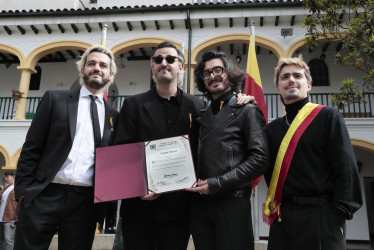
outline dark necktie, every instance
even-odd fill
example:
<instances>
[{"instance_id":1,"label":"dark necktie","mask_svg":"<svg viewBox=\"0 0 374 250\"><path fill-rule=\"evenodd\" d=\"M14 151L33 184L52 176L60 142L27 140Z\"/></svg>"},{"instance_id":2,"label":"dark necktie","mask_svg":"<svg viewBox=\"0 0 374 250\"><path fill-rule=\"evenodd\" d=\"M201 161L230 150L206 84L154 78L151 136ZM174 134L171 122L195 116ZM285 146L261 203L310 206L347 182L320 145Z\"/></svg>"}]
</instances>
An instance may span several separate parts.
<instances>
[{"instance_id":1,"label":"dark necktie","mask_svg":"<svg viewBox=\"0 0 374 250\"><path fill-rule=\"evenodd\" d=\"M101 141L101 136L99 120L98 116L98 112L96 102L95 100L99 98L98 97L93 95L89 95L89 96L91 99L91 114L92 122L94 137L95 144L95 148L100 147Z\"/></svg>"}]
</instances>

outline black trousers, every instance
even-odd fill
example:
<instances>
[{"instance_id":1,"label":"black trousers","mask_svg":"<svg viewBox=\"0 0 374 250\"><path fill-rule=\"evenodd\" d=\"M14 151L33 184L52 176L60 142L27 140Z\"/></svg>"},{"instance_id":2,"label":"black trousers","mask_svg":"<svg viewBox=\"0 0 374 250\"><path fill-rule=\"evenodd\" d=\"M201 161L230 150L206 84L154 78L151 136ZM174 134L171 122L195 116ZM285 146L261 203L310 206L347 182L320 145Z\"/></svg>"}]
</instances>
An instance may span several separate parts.
<instances>
[{"instance_id":1,"label":"black trousers","mask_svg":"<svg viewBox=\"0 0 374 250\"><path fill-rule=\"evenodd\" d=\"M92 248L96 224L93 203L93 190L90 188L79 187L71 190L68 185L50 184L32 203L32 204L26 208L21 200L16 232L14 250L24 250L28 249L37 250L48 250L51 241L54 234L58 231L58 249L63 250L88 250Z\"/></svg>"},{"instance_id":2,"label":"black trousers","mask_svg":"<svg viewBox=\"0 0 374 250\"><path fill-rule=\"evenodd\" d=\"M230 198L219 198L213 199L208 196L198 196L194 198L191 204L190 214L191 230L196 250L254 250L254 241L251 214L251 209L250 198L240 198L236 197Z\"/></svg>"},{"instance_id":3,"label":"black trousers","mask_svg":"<svg viewBox=\"0 0 374 250\"><path fill-rule=\"evenodd\" d=\"M308 205L290 204L282 204L281 211L281 223L276 219L270 227L270 231L268 245L268 250L341 250L346 249L346 242L345 237L340 228L336 216L332 211L328 204L322 205Z\"/></svg>"},{"instance_id":4,"label":"black trousers","mask_svg":"<svg viewBox=\"0 0 374 250\"><path fill-rule=\"evenodd\" d=\"M190 234L189 231L188 219L183 220L171 219L133 219L123 218L122 221L123 241L125 250L186 250L187 248Z\"/></svg>"}]
</instances>

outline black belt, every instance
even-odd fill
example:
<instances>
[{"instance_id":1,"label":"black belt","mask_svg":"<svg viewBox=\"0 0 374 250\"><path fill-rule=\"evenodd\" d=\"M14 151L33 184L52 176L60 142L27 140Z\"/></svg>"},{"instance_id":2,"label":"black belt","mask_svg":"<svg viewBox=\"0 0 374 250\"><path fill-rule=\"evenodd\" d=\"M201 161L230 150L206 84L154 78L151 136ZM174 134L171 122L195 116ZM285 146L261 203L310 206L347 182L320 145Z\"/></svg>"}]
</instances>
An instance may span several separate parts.
<instances>
[{"instance_id":1,"label":"black belt","mask_svg":"<svg viewBox=\"0 0 374 250\"><path fill-rule=\"evenodd\" d=\"M308 205L324 205L329 203L329 200L327 195L323 195L325 196L304 197L297 196L285 198L286 199L282 200L282 204L289 204Z\"/></svg>"},{"instance_id":2,"label":"black belt","mask_svg":"<svg viewBox=\"0 0 374 250\"><path fill-rule=\"evenodd\" d=\"M64 184L54 183L50 183L49 186L53 188L63 190L69 192L85 193L89 193L93 191L93 187L91 186L79 186Z\"/></svg>"},{"instance_id":3,"label":"black belt","mask_svg":"<svg viewBox=\"0 0 374 250\"><path fill-rule=\"evenodd\" d=\"M214 195L210 195L200 194L196 193L196 197L198 198L215 200L218 199L235 198L233 197L242 198L250 198L251 196L251 189L248 187L238 190L234 190L224 191Z\"/></svg>"}]
</instances>

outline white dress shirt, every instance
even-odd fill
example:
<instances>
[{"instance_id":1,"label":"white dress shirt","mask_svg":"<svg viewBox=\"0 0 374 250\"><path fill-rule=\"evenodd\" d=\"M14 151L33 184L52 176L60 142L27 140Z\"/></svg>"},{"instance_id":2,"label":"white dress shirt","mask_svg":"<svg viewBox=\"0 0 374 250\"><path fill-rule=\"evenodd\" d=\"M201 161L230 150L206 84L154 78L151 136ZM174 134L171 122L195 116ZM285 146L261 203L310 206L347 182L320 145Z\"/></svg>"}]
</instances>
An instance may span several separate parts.
<instances>
[{"instance_id":1,"label":"white dress shirt","mask_svg":"<svg viewBox=\"0 0 374 250\"><path fill-rule=\"evenodd\" d=\"M82 186L92 186L94 170L95 154L95 145L90 108L91 102L91 98L88 96L93 94L83 85L81 88L80 93L78 106L77 121L75 134L72 147L67 159L52 181L54 183ZM102 138L104 128L105 110L103 94L100 94L96 100L100 127L101 137Z\"/></svg>"}]
</instances>

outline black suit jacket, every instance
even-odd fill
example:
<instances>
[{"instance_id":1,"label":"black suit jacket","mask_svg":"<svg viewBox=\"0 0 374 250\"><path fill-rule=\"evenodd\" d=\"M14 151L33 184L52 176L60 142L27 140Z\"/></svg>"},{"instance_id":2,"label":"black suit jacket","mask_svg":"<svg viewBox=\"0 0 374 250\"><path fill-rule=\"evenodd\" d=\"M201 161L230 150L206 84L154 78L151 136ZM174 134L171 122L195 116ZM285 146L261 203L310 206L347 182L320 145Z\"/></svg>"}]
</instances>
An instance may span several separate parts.
<instances>
[{"instance_id":1,"label":"black suit jacket","mask_svg":"<svg viewBox=\"0 0 374 250\"><path fill-rule=\"evenodd\" d=\"M204 101L194 96L187 94L180 90L181 96L181 107L178 119L174 127L168 132L162 107L153 88L147 92L128 98L124 101L119 118L117 130L115 134L114 145L147 141L187 134L189 135L193 154L196 155L198 139L198 125L196 122L196 118L200 111L205 105ZM127 199L122 201L121 210L121 214L123 218L173 218L171 219L180 218L187 219L189 194L183 191L164 194L152 201L144 201L139 198ZM189 114L193 115L191 123Z\"/></svg>"},{"instance_id":2,"label":"black suit jacket","mask_svg":"<svg viewBox=\"0 0 374 250\"><path fill-rule=\"evenodd\" d=\"M15 195L18 200L20 196L24 196L25 207L29 205L51 181L59 170L67 158L72 146L73 141L75 134L80 89L73 91L68 90L60 91L46 91L39 105L28 132L20 156L17 166L17 170L15 184ZM104 132L102 142L103 146L110 145L113 138L111 128L110 117L115 125L118 117L118 112L112 107L105 102L105 119Z\"/></svg>"}]
</instances>

